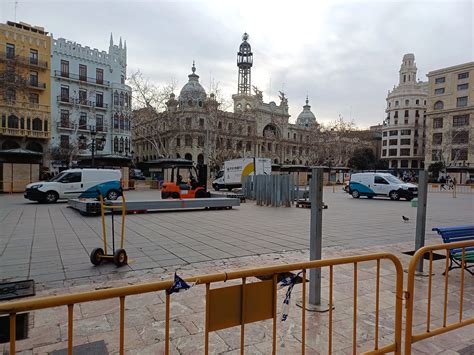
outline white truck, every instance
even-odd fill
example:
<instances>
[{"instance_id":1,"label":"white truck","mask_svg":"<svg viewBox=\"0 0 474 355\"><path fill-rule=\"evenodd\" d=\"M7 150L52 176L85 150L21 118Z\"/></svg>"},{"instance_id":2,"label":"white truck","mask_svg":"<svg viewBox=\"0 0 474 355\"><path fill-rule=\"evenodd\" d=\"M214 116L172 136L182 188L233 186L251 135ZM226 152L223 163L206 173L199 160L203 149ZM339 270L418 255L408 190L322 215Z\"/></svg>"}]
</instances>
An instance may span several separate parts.
<instances>
[{"instance_id":1,"label":"white truck","mask_svg":"<svg viewBox=\"0 0 474 355\"><path fill-rule=\"evenodd\" d=\"M217 191L227 188L230 192L233 189L242 187L242 182L245 176L254 175L271 175L271 159L267 158L242 158L240 159L229 160L224 162L224 169L219 171L215 179L212 184L213 188Z\"/></svg>"}]
</instances>

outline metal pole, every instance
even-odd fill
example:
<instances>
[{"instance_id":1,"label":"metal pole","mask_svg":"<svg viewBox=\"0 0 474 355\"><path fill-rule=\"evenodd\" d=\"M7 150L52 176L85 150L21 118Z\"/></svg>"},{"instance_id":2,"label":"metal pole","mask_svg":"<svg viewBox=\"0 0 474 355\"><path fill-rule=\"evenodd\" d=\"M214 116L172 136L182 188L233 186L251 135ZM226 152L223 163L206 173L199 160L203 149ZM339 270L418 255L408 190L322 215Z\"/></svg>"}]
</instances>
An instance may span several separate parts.
<instances>
[{"instance_id":1,"label":"metal pole","mask_svg":"<svg viewBox=\"0 0 474 355\"><path fill-rule=\"evenodd\" d=\"M427 200L428 174L426 170L421 170L419 173L418 197L417 210L416 226L415 245L415 251L421 248L425 245L425 238L426 216ZM423 271L423 258L420 258L415 271L422 273Z\"/></svg>"},{"instance_id":2,"label":"metal pole","mask_svg":"<svg viewBox=\"0 0 474 355\"><path fill-rule=\"evenodd\" d=\"M310 260L320 260L322 256L322 208L323 186L323 168L314 168L312 171L312 177L310 183L311 220L310 229ZM309 304L316 306L321 306L321 268L312 268L310 272L309 299Z\"/></svg>"},{"instance_id":3,"label":"metal pole","mask_svg":"<svg viewBox=\"0 0 474 355\"><path fill-rule=\"evenodd\" d=\"M92 160L91 164L92 162L92 167L95 167L95 139L93 139L91 145Z\"/></svg>"}]
</instances>

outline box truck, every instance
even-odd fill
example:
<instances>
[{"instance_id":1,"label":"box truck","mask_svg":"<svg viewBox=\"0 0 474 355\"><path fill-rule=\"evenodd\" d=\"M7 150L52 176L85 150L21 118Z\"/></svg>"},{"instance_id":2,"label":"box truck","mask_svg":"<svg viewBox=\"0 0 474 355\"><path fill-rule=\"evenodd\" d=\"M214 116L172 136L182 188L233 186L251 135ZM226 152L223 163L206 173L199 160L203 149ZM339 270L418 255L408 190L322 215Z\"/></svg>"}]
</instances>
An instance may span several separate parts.
<instances>
[{"instance_id":1,"label":"box truck","mask_svg":"<svg viewBox=\"0 0 474 355\"><path fill-rule=\"evenodd\" d=\"M256 175L271 175L271 159L267 158L243 158L239 159L229 160L224 162L224 169L219 171L215 179L212 184L213 188L217 191L221 189L227 189L230 191L233 189L242 187L242 183L245 176Z\"/></svg>"}]
</instances>

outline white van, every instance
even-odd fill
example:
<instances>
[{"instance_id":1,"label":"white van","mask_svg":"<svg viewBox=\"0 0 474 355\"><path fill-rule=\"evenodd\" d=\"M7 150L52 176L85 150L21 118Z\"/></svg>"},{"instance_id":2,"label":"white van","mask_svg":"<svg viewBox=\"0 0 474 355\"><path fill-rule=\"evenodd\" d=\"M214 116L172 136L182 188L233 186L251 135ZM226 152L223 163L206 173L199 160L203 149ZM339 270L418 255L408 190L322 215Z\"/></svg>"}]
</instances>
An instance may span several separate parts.
<instances>
[{"instance_id":1,"label":"white van","mask_svg":"<svg viewBox=\"0 0 474 355\"><path fill-rule=\"evenodd\" d=\"M366 196L369 198L376 196L386 196L393 200L399 200L400 198L404 198L409 201L418 196L418 189L416 185L409 183L405 183L391 174L389 173L372 173L360 173L352 174L350 179L348 193L352 195L353 198L358 198L361 196Z\"/></svg>"},{"instance_id":2,"label":"white van","mask_svg":"<svg viewBox=\"0 0 474 355\"><path fill-rule=\"evenodd\" d=\"M110 169L69 169L62 172L50 181L36 182L27 185L25 190L24 197L30 200L45 203L55 203L58 199L85 198L94 198L98 197L98 191L109 200L115 200L120 196L121 186L121 171Z\"/></svg>"}]
</instances>

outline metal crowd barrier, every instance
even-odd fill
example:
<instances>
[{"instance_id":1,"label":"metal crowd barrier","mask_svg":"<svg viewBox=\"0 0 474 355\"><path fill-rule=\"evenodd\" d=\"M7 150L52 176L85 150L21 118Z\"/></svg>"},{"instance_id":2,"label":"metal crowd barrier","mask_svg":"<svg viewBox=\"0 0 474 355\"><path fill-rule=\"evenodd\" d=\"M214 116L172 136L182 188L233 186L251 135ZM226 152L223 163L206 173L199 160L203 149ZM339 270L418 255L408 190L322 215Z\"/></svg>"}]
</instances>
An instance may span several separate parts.
<instances>
[{"instance_id":1,"label":"metal crowd barrier","mask_svg":"<svg viewBox=\"0 0 474 355\"><path fill-rule=\"evenodd\" d=\"M277 330L277 288L279 274L295 271L300 271L302 275L301 334L301 353L305 354L306 334L306 292L307 284L306 277L309 270L316 268L328 268L329 274L328 286L329 294L328 332L327 345L328 351L332 354L333 344L333 312L334 266L353 265L352 349L355 354L357 349L358 289L358 265L365 262L376 262L376 267L374 343L372 349L366 354L380 354L388 352L401 353L403 285L403 271L401 261L394 255L386 252L364 255L329 259L225 272L188 278L184 281L198 285L205 285L205 310L204 353L209 354L209 333L218 330L240 325L240 352L244 354L245 340L245 325L256 321L273 320L272 337L272 354L276 354ZM18 301L0 303L0 314L10 314L10 354L15 354L16 342L16 315L21 312L64 306L68 308L68 355L73 353L74 325L74 306L79 303L118 298L120 307L119 333L119 353L124 354L125 297L151 292L166 291L172 287L173 280L164 281L63 295L40 297ZM393 342L379 347L380 313L380 272L382 259L393 262L395 273L395 293L393 297L395 308ZM165 354L170 354L170 307L172 295L166 292L165 305ZM221 287L222 283L231 280L242 280L239 284ZM265 276L264 281L255 281L249 278ZM210 288L213 283L221 283L218 287Z\"/></svg>"},{"instance_id":2,"label":"metal crowd barrier","mask_svg":"<svg viewBox=\"0 0 474 355\"><path fill-rule=\"evenodd\" d=\"M443 184L439 183L430 183L432 184L428 184L428 192L437 193L450 193L454 196L459 193L462 194L473 194L474 192L474 184L466 185L461 185L457 184L450 187L448 183Z\"/></svg>"},{"instance_id":3,"label":"metal crowd barrier","mask_svg":"<svg viewBox=\"0 0 474 355\"><path fill-rule=\"evenodd\" d=\"M466 241L428 246L426 246L418 250L410 260L408 271L408 275L406 297L406 322L405 345L405 355L411 355L412 344L428 338L454 330L474 323L474 315L465 319L463 314L465 271L465 252L467 247L474 247L474 241L464 242ZM425 330L414 334L413 314L415 309L414 303L415 297L415 278L416 266L420 258L423 258L425 253L429 253L429 267L428 276L426 314L426 326ZM442 312L442 323L440 327L432 328L432 309L433 269L433 251L438 251L445 250L446 254L446 261L444 273L444 286ZM452 248L458 248L462 249L462 257L460 273L459 294L459 311L457 321L448 324L447 319L448 294L449 284L449 253ZM422 292L419 285L417 291ZM442 285L435 285L436 288Z\"/></svg>"}]
</instances>

